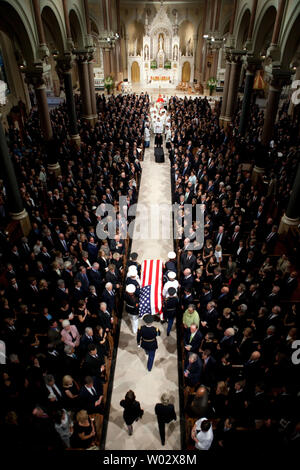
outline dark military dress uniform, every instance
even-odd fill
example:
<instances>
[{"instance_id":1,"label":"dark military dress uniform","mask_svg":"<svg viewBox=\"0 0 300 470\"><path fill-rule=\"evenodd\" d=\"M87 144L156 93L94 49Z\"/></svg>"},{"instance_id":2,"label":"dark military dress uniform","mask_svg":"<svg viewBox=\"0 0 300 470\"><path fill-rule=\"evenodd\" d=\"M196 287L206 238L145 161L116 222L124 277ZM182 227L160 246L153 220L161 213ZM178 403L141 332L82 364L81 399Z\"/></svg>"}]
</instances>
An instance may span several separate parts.
<instances>
[{"instance_id":1,"label":"dark military dress uniform","mask_svg":"<svg viewBox=\"0 0 300 470\"><path fill-rule=\"evenodd\" d=\"M141 266L137 261L133 260L129 260L126 267L127 272L130 266L135 266L137 269L138 274L140 277L141 270Z\"/></svg>"},{"instance_id":2,"label":"dark military dress uniform","mask_svg":"<svg viewBox=\"0 0 300 470\"><path fill-rule=\"evenodd\" d=\"M155 356L156 349L158 349L157 338L160 334L160 330L153 326L149 325L149 326L144 325L139 328L137 334L137 344L141 346L145 351L148 355L148 359L147 366L148 371L151 371L153 364Z\"/></svg>"},{"instance_id":3,"label":"dark military dress uniform","mask_svg":"<svg viewBox=\"0 0 300 470\"><path fill-rule=\"evenodd\" d=\"M138 315L139 313L139 300L136 294L128 294L126 291L124 297L125 299L125 309L128 314L134 315Z\"/></svg>"},{"instance_id":4,"label":"dark military dress uniform","mask_svg":"<svg viewBox=\"0 0 300 470\"><path fill-rule=\"evenodd\" d=\"M165 272L172 271L176 273L177 273L177 262L174 260L168 260L165 264Z\"/></svg>"},{"instance_id":5,"label":"dark military dress uniform","mask_svg":"<svg viewBox=\"0 0 300 470\"><path fill-rule=\"evenodd\" d=\"M140 285L138 281L129 277L127 277L126 281L126 285L133 284L135 286L136 290L135 292L136 296L139 296L140 292ZM130 313L129 311L128 313Z\"/></svg>"},{"instance_id":6,"label":"dark military dress uniform","mask_svg":"<svg viewBox=\"0 0 300 470\"><path fill-rule=\"evenodd\" d=\"M177 296L172 296L174 297L170 297L166 298L163 308L164 317L168 322L167 332L167 336L169 336L171 330L173 325L174 320L178 312L179 300Z\"/></svg>"}]
</instances>

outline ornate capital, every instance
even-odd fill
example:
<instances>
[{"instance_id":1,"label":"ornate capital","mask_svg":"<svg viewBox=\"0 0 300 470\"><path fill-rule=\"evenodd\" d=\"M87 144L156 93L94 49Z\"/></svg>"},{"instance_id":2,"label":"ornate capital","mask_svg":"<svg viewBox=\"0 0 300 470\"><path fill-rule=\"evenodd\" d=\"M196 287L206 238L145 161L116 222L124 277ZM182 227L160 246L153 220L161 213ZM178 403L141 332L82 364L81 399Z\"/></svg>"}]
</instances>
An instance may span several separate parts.
<instances>
[{"instance_id":1,"label":"ornate capital","mask_svg":"<svg viewBox=\"0 0 300 470\"><path fill-rule=\"evenodd\" d=\"M90 54L89 50L74 50L73 53L75 54L77 62L81 63L88 62L89 62L90 58Z\"/></svg>"},{"instance_id":2,"label":"ornate capital","mask_svg":"<svg viewBox=\"0 0 300 470\"><path fill-rule=\"evenodd\" d=\"M238 64L242 62L242 55L240 54L234 53L236 52L231 52L229 56L230 57L229 60L234 64Z\"/></svg>"},{"instance_id":3,"label":"ornate capital","mask_svg":"<svg viewBox=\"0 0 300 470\"><path fill-rule=\"evenodd\" d=\"M56 59L56 70L58 75L60 79L62 79L64 74L69 73L72 69L74 57L75 56L71 53L66 53L62 56L58 56Z\"/></svg>"},{"instance_id":4,"label":"ornate capital","mask_svg":"<svg viewBox=\"0 0 300 470\"><path fill-rule=\"evenodd\" d=\"M246 68L246 72L253 74L255 74L256 71L262 68L262 64L261 60L254 58L253 56L247 55L247 57L245 63Z\"/></svg>"},{"instance_id":5,"label":"ornate capital","mask_svg":"<svg viewBox=\"0 0 300 470\"><path fill-rule=\"evenodd\" d=\"M42 64L36 65L31 68L32 67L29 67L24 70L26 83L31 84L36 88L45 87L46 83L45 74L49 72L51 70L51 66L49 64L43 63Z\"/></svg>"},{"instance_id":6,"label":"ornate capital","mask_svg":"<svg viewBox=\"0 0 300 470\"><path fill-rule=\"evenodd\" d=\"M291 82L291 73L290 71L282 70L279 68L275 68L273 67L271 71L271 72L266 75L266 82L269 83L270 87L272 87L274 91L276 91L280 92L283 86L289 85Z\"/></svg>"}]
</instances>

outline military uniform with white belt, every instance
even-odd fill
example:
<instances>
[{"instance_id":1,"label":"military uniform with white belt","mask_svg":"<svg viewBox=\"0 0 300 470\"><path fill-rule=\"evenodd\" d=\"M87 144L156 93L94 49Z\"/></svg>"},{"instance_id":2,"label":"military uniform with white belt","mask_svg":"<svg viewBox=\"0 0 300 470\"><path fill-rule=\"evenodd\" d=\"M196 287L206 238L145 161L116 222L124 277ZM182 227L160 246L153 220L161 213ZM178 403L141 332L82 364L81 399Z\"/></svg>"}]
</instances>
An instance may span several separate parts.
<instances>
[{"instance_id":1,"label":"military uniform with white belt","mask_svg":"<svg viewBox=\"0 0 300 470\"><path fill-rule=\"evenodd\" d=\"M153 364L155 356L156 349L158 349L157 336L161 335L160 334L160 330L152 325L153 319L153 315L145 315L143 318L146 324L138 328L137 335L137 344L143 348L148 356L147 369L151 371Z\"/></svg>"},{"instance_id":2,"label":"military uniform with white belt","mask_svg":"<svg viewBox=\"0 0 300 470\"><path fill-rule=\"evenodd\" d=\"M129 316L131 322L133 333L136 334L137 332L138 326L139 304L139 300L137 295L136 294L136 288L134 284L129 284L126 286L126 290L124 298L125 300L125 309Z\"/></svg>"}]
</instances>

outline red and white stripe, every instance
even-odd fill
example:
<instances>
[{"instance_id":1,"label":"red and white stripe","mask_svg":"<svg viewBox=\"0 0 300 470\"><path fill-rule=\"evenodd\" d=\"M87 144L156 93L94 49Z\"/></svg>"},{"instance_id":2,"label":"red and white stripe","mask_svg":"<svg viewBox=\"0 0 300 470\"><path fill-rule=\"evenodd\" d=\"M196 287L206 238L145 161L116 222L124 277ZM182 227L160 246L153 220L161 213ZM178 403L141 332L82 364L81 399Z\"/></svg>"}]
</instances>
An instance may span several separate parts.
<instances>
[{"instance_id":1,"label":"red and white stripe","mask_svg":"<svg viewBox=\"0 0 300 470\"><path fill-rule=\"evenodd\" d=\"M150 260L148 259L143 261L141 268L141 287L143 287L151 285L151 315L159 314L162 318L162 301L163 279L163 261L159 260Z\"/></svg>"}]
</instances>

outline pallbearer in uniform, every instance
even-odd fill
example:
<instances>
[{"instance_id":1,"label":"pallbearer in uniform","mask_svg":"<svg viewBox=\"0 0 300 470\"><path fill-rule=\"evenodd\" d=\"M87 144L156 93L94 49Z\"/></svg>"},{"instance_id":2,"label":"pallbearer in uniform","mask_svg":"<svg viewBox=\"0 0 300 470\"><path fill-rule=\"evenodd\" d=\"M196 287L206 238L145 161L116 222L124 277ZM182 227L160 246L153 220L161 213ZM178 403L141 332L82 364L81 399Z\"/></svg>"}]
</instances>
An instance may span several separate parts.
<instances>
[{"instance_id":1,"label":"pallbearer in uniform","mask_svg":"<svg viewBox=\"0 0 300 470\"><path fill-rule=\"evenodd\" d=\"M132 284L134 285L136 289L135 293L138 297L140 293L140 288L141 282L138 275L137 268L133 265L131 266L130 266L127 273L126 284L127 285Z\"/></svg>"},{"instance_id":2,"label":"pallbearer in uniform","mask_svg":"<svg viewBox=\"0 0 300 470\"><path fill-rule=\"evenodd\" d=\"M179 300L177 296L177 292L175 288L171 286L168 290L168 296L165 301L163 308L164 317L168 322L167 332L167 336L169 336L173 325L174 320L177 314L179 305Z\"/></svg>"},{"instance_id":3,"label":"pallbearer in uniform","mask_svg":"<svg viewBox=\"0 0 300 470\"><path fill-rule=\"evenodd\" d=\"M127 264L127 268L128 270L130 266L135 266L137 269L138 274L140 277L141 269L141 265L137 262L138 254L136 252L132 252L130 255L130 259Z\"/></svg>"},{"instance_id":4,"label":"pallbearer in uniform","mask_svg":"<svg viewBox=\"0 0 300 470\"><path fill-rule=\"evenodd\" d=\"M125 296L124 296L126 304L125 307L126 311L128 314L131 322L133 333L136 334L138 329L138 324L139 306L139 302L138 298L136 294L136 288L134 284L127 284L126 289Z\"/></svg>"},{"instance_id":5,"label":"pallbearer in uniform","mask_svg":"<svg viewBox=\"0 0 300 470\"><path fill-rule=\"evenodd\" d=\"M175 271L173 272L177 273L176 253L174 252L169 252L168 255L168 260L165 264L164 267L164 271L166 272L171 271Z\"/></svg>"},{"instance_id":6,"label":"pallbearer in uniform","mask_svg":"<svg viewBox=\"0 0 300 470\"><path fill-rule=\"evenodd\" d=\"M163 288L163 297L165 298L169 297L169 288L173 287L176 291L176 293L178 292L179 284L178 280L176 280L176 273L173 271L169 271L167 275L168 280L167 281L164 285Z\"/></svg>"},{"instance_id":7,"label":"pallbearer in uniform","mask_svg":"<svg viewBox=\"0 0 300 470\"><path fill-rule=\"evenodd\" d=\"M149 314L142 317L146 324L138 328L137 337L137 344L143 348L148 356L147 369L151 371L153 364L155 356L156 349L158 349L157 338L160 334L160 330L152 325L153 321L153 316Z\"/></svg>"}]
</instances>

